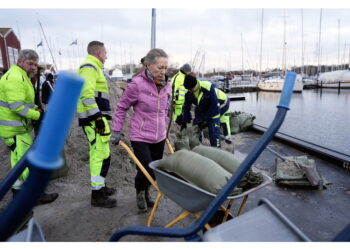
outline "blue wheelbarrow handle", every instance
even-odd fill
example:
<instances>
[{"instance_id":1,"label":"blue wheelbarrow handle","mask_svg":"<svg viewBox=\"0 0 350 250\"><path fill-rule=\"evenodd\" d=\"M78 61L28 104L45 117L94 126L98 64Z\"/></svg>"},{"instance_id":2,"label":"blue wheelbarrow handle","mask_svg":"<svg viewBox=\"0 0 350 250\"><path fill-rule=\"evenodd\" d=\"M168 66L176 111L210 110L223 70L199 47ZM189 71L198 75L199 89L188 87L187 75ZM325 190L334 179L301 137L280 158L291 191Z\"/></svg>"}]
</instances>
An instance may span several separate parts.
<instances>
[{"instance_id":1,"label":"blue wheelbarrow handle","mask_svg":"<svg viewBox=\"0 0 350 250\"><path fill-rule=\"evenodd\" d=\"M25 217L36 203L50 179L53 170L59 168L63 165L63 161L60 157L69 129L71 123L75 113L77 103L82 87L84 83L83 79L75 75L63 72L58 75L55 91L52 96L48 105L48 110L45 115L41 128L36 140L24 159L20 161L18 166L14 168L24 169L28 163L30 167L30 173L21 190L6 208L0 216L0 240L3 241L13 234Z\"/></svg>"},{"instance_id":2,"label":"blue wheelbarrow handle","mask_svg":"<svg viewBox=\"0 0 350 250\"><path fill-rule=\"evenodd\" d=\"M241 179L249 169L265 148L272 139L282 124L284 120L286 113L289 109L289 105L293 91L296 74L295 72L288 72L285 79L285 83L281 95L279 105L277 106L278 110L273 121L256 145L241 164L240 166L220 192L216 196L205 211L204 211L199 219L191 226L187 228L167 228L153 227L153 228L142 226L132 226L124 228L114 233L110 239L110 241L116 241L126 235L146 235L150 236L177 237L183 237L187 240L198 241L202 240L197 234L204 226L214 214L226 199L226 198L237 185Z\"/></svg>"}]
</instances>

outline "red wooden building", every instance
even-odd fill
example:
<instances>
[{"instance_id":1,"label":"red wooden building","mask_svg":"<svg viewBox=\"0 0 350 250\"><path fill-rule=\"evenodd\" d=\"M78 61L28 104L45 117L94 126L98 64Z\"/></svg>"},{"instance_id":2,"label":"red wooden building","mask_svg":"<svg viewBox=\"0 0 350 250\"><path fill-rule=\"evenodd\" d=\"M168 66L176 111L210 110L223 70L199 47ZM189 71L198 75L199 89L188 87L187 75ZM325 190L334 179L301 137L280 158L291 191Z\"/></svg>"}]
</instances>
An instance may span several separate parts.
<instances>
[{"instance_id":1,"label":"red wooden building","mask_svg":"<svg viewBox=\"0 0 350 250\"><path fill-rule=\"evenodd\" d=\"M20 42L14 32L11 28L0 28L0 72L1 72L10 68L9 67L17 62L18 55L21 48Z\"/></svg>"}]
</instances>

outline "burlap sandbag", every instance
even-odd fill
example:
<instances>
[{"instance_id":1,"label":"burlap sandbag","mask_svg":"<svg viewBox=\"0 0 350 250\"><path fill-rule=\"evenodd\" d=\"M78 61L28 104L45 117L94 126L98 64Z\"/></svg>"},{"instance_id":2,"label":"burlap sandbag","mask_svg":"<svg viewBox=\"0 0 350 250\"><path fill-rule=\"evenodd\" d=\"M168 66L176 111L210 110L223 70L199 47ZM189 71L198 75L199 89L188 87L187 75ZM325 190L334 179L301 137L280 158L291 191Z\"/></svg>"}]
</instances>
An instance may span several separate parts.
<instances>
[{"instance_id":1,"label":"burlap sandbag","mask_svg":"<svg viewBox=\"0 0 350 250\"><path fill-rule=\"evenodd\" d=\"M238 169L242 161L241 159L236 158L233 154L221 149L202 145L199 145L192 150L199 154L212 160L218 164L222 167L227 171L232 174ZM245 191L251 188L255 187L259 185L264 181L263 177L260 173L256 173L249 169L246 174L242 178L236 187L241 188Z\"/></svg>"},{"instance_id":2,"label":"burlap sandbag","mask_svg":"<svg viewBox=\"0 0 350 250\"><path fill-rule=\"evenodd\" d=\"M199 126L190 126L192 127L187 127L187 128L183 130L179 133L174 141L175 149L175 151L178 151L182 149L187 149L189 150L200 144L199 139L199 135L200 131L198 127Z\"/></svg>"},{"instance_id":3,"label":"burlap sandbag","mask_svg":"<svg viewBox=\"0 0 350 250\"><path fill-rule=\"evenodd\" d=\"M242 160L236 158L233 154L221 149L202 145L199 145L191 150L199 154L212 160L217 163L230 173L234 173L238 168L241 164Z\"/></svg>"},{"instance_id":4,"label":"burlap sandbag","mask_svg":"<svg viewBox=\"0 0 350 250\"><path fill-rule=\"evenodd\" d=\"M183 149L160 161L158 168L166 171L174 173L190 183L205 190L214 194L218 193L231 177L231 174L219 165L212 160L208 158L202 156L194 152Z\"/></svg>"}]
</instances>

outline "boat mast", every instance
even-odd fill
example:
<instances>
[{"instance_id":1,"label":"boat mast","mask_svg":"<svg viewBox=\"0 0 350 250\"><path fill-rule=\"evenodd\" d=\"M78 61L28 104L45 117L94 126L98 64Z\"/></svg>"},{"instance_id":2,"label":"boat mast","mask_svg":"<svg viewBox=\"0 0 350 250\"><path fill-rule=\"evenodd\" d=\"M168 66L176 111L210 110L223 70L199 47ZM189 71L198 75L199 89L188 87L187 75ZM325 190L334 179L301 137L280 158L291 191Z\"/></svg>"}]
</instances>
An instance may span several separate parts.
<instances>
[{"instance_id":1,"label":"boat mast","mask_svg":"<svg viewBox=\"0 0 350 250\"><path fill-rule=\"evenodd\" d=\"M242 62L242 75L244 75L244 60L243 57L244 59L243 48L243 36L241 32L241 48Z\"/></svg>"},{"instance_id":2,"label":"boat mast","mask_svg":"<svg viewBox=\"0 0 350 250\"><path fill-rule=\"evenodd\" d=\"M284 39L283 44L283 48L282 63L284 75L286 72L286 14L284 9L284 34L283 32Z\"/></svg>"},{"instance_id":3,"label":"boat mast","mask_svg":"<svg viewBox=\"0 0 350 250\"><path fill-rule=\"evenodd\" d=\"M318 49L318 57L317 61L318 59L317 65L318 63L317 73L319 76L320 70L320 61L321 47L321 43L320 45L321 39L321 34L322 18L322 7L320 10L320 15L319 30L319 34Z\"/></svg>"},{"instance_id":4,"label":"boat mast","mask_svg":"<svg viewBox=\"0 0 350 250\"><path fill-rule=\"evenodd\" d=\"M151 34L151 49L155 48L156 46L156 9L154 8L152 8L152 17Z\"/></svg>"},{"instance_id":5,"label":"boat mast","mask_svg":"<svg viewBox=\"0 0 350 250\"><path fill-rule=\"evenodd\" d=\"M302 62L300 63L302 64L301 69L301 73L303 76L304 72L304 36L303 21L303 9L301 9L301 28L302 26L301 31L301 58Z\"/></svg>"},{"instance_id":6,"label":"boat mast","mask_svg":"<svg viewBox=\"0 0 350 250\"><path fill-rule=\"evenodd\" d=\"M340 62L340 19L338 19L338 64L337 68L338 70L341 69Z\"/></svg>"},{"instance_id":7,"label":"boat mast","mask_svg":"<svg viewBox=\"0 0 350 250\"><path fill-rule=\"evenodd\" d=\"M261 79L262 69L261 71L262 63L262 53L263 37L263 21L264 11L262 8L261 13L261 32L260 47L260 53L259 68L259 76Z\"/></svg>"}]
</instances>

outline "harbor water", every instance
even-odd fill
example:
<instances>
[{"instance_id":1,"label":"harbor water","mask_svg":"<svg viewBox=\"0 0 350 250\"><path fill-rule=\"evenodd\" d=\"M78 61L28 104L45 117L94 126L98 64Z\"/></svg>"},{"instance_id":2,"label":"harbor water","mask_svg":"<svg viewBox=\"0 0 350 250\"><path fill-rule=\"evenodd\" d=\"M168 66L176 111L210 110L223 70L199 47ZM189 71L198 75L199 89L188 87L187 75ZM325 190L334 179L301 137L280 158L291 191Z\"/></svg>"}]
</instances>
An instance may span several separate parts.
<instances>
[{"instance_id":1,"label":"harbor water","mask_svg":"<svg viewBox=\"0 0 350 250\"><path fill-rule=\"evenodd\" d=\"M350 89L342 89L339 91L336 89L311 89L305 90L301 93L294 93L291 100L290 109L284 122L279 131L288 135L349 155L350 155ZM230 106L230 111L241 111L250 113L256 116L254 123L265 127L269 126L273 119L277 109L276 107L279 101L280 93L276 92L261 92L252 92L236 94L229 94L229 96L245 96L245 101L231 101Z\"/></svg>"}]
</instances>

